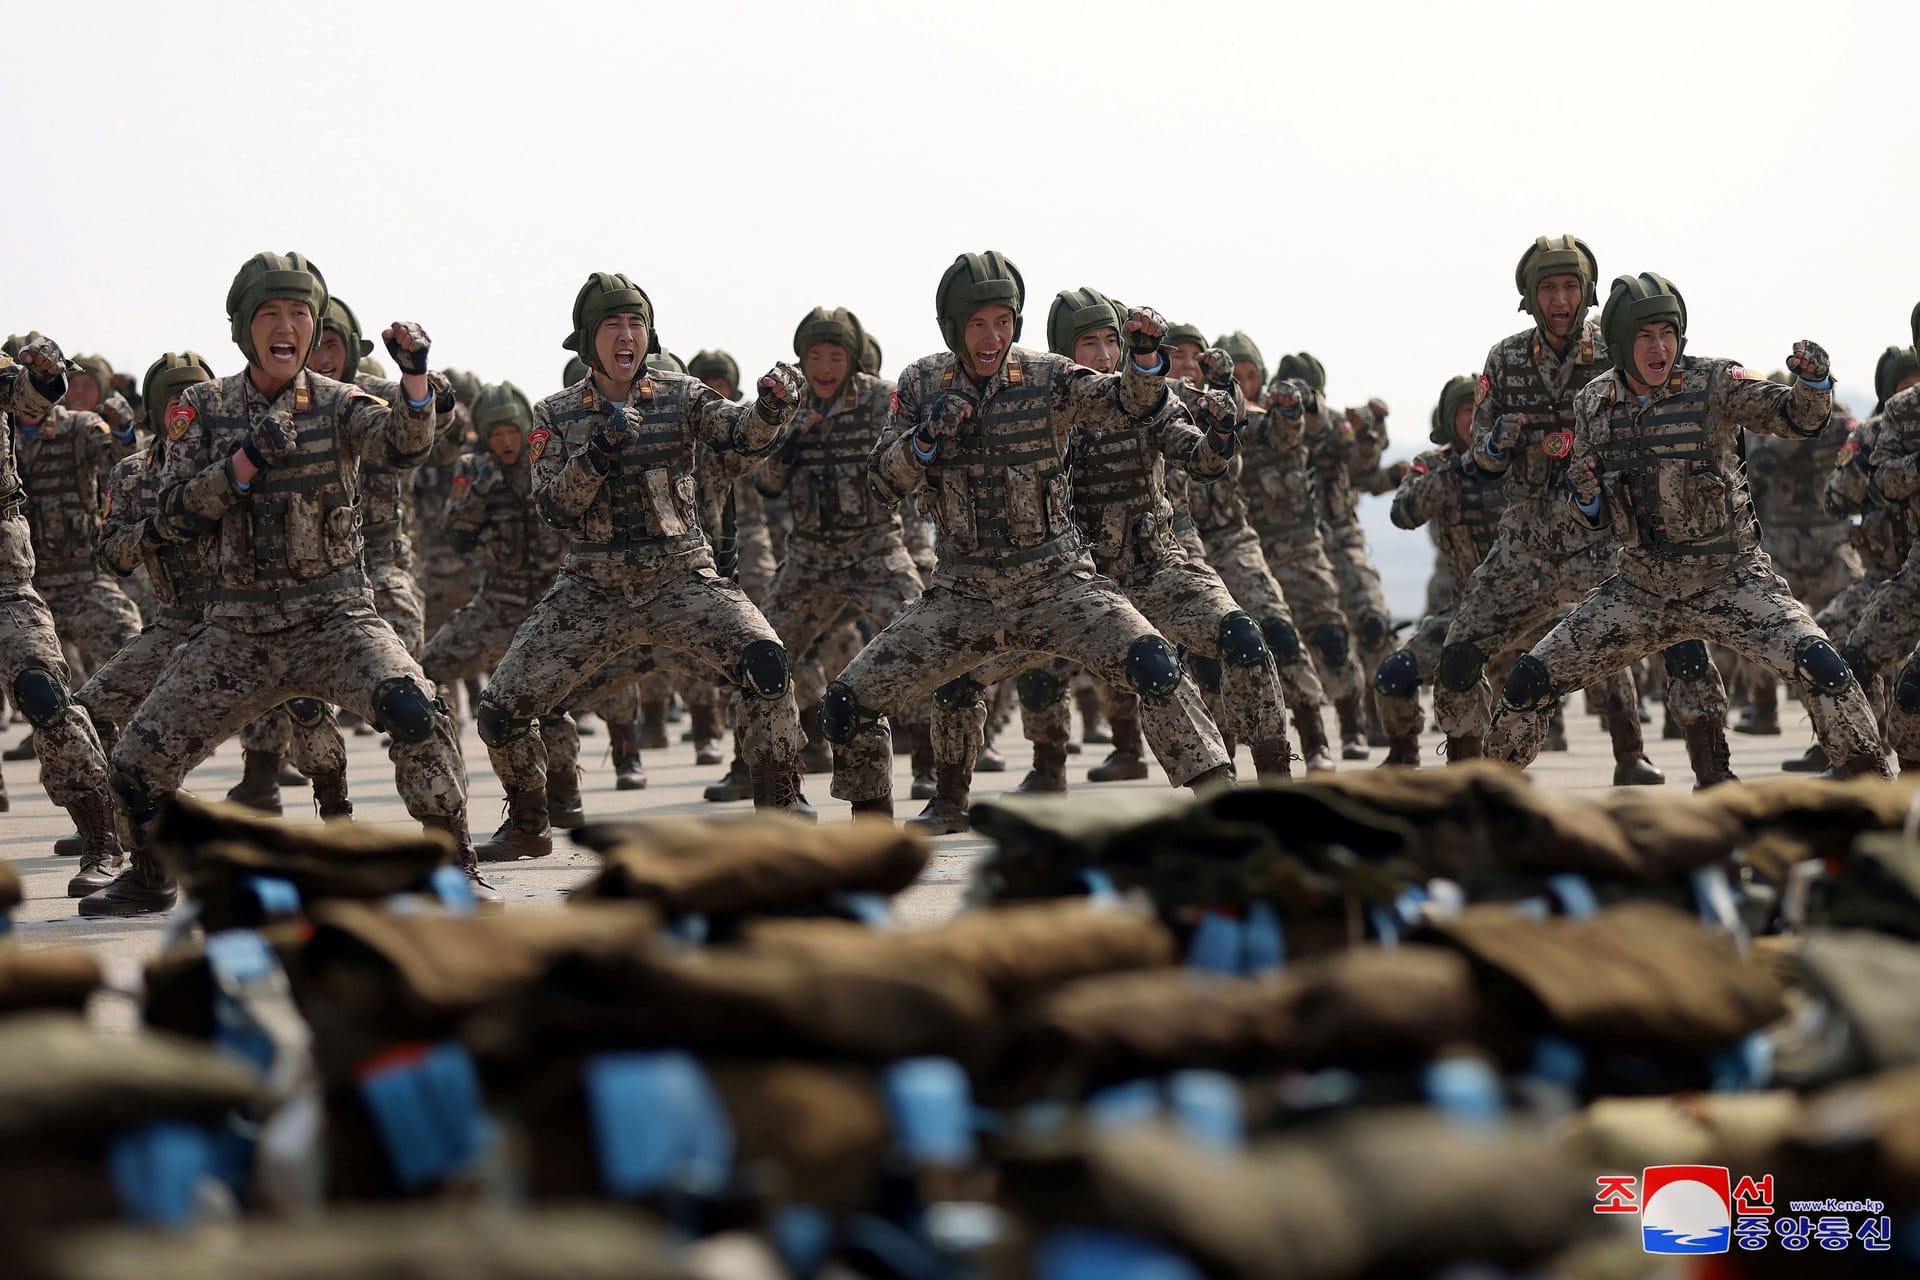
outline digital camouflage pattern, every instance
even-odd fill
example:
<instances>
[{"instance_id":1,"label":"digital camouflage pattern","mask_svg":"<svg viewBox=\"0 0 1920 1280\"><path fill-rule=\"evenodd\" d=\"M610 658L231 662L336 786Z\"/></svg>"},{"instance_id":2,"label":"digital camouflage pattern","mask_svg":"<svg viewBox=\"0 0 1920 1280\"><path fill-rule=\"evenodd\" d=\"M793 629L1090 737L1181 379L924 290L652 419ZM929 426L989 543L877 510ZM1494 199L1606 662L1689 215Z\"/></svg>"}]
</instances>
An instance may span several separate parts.
<instances>
[{"instance_id":1,"label":"digital camouflage pattern","mask_svg":"<svg viewBox=\"0 0 1920 1280\"><path fill-rule=\"evenodd\" d=\"M415 554L410 530L413 504L411 468L394 467L379 461L368 461L362 468L359 507L364 560L375 597L376 610L391 623L410 653L417 657L425 641L425 597L414 576ZM400 383L363 372L354 379L356 385L390 405L400 402L403 395Z\"/></svg>"},{"instance_id":2,"label":"digital camouflage pattern","mask_svg":"<svg viewBox=\"0 0 1920 1280\"><path fill-rule=\"evenodd\" d=\"M1816 436L1802 440L1749 431L1746 443L1746 474L1762 534L1762 546L1802 603L1816 613L1865 572L1851 541L1849 523L1826 510L1825 484L1857 423L1837 405L1830 424Z\"/></svg>"},{"instance_id":3,"label":"digital camouflage pattern","mask_svg":"<svg viewBox=\"0 0 1920 1280\"><path fill-rule=\"evenodd\" d=\"M1884 720L1887 707L1887 683L1901 654L1920 639L1920 593L1910 592L1904 583L1877 611L1872 630L1857 631L1869 610L1904 566L1920 525L1909 502L1889 502L1874 484L1868 460L1883 431L1882 413L1856 424L1834 461L1823 490L1826 509L1838 517L1858 516L1848 525L1850 542L1864 573L1816 613L1816 621L1836 642L1862 685L1877 716ZM1877 662L1868 654L1870 646L1881 654Z\"/></svg>"},{"instance_id":4,"label":"digital camouflage pattern","mask_svg":"<svg viewBox=\"0 0 1920 1280\"><path fill-rule=\"evenodd\" d=\"M120 649L141 628L138 608L94 560L113 469L121 454L105 421L97 414L56 406L34 427L21 420L15 423L18 472L27 494L27 515L35 549L34 585L53 613L62 642L72 647L88 666L99 666Z\"/></svg>"},{"instance_id":5,"label":"digital camouflage pattern","mask_svg":"<svg viewBox=\"0 0 1920 1280\"><path fill-rule=\"evenodd\" d=\"M1920 618L1920 544L1911 544L1899 569L1871 596L1842 651L1866 678L1885 676L1894 688L1887 715L1887 742L1903 761L1920 761L1920 679L1915 618ZM1900 514L1901 523L1920 527L1920 387L1911 387L1886 399L1877 432L1866 458L1869 498Z\"/></svg>"}]
</instances>

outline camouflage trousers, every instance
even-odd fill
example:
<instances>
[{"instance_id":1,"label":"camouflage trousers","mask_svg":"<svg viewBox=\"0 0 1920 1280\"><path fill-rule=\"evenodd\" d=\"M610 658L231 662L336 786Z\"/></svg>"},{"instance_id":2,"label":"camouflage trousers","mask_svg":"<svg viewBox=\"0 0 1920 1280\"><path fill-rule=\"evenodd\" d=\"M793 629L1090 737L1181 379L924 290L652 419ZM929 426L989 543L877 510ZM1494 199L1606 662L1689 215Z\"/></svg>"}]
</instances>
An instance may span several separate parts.
<instances>
[{"instance_id":1,"label":"camouflage trousers","mask_svg":"<svg viewBox=\"0 0 1920 1280\"><path fill-rule=\"evenodd\" d=\"M482 698L481 710L496 707L512 736L488 749L494 768L510 795L538 790L547 774L547 750L538 727L519 732L517 726L548 715L611 660L638 646L655 645L679 649L731 684L739 681L744 651L755 641L779 642L776 633L738 585L718 576L708 564L656 572L619 587L600 586L565 570L519 628ZM803 742L790 679L779 694L742 699L742 759L755 771L774 772L792 768Z\"/></svg>"},{"instance_id":2,"label":"camouflage trousers","mask_svg":"<svg viewBox=\"0 0 1920 1280\"><path fill-rule=\"evenodd\" d=\"M789 556L775 576L764 613L793 660L794 693L799 708L818 707L827 683L845 664L824 663L813 648L862 615L880 629L893 621L922 592L924 584L904 544L895 537L879 555L853 566L825 565L808 551L808 541L796 537L789 540Z\"/></svg>"},{"instance_id":3,"label":"camouflage trousers","mask_svg":"<svg viewBox=\"0 0 1920 1280\"><path fill-rule=\"evenodd\" d=\"M1235 602L1259 622L1272 652L1288 708L1297 719L1326 705L1327 693L1309 656L1287 597L1271 569L1257 535L1248 525L1206 538L1204 562L1213 568Z\"/></svg>"},{"instance_id":4,"label":"camouflage trousers","mask_svg":"<svg viewBox=\"0 0 1920 1280\"><path fill-rule=\"evenodd\" d=\"M1278 583L1297 626L1299 636L1318 673L1325 697L1336 702L1359 689L1359 670L1352 653L1352 634L1348 616L1342 605L1339 583L1315 525L1308 524L1294 538L1262 537L1260 546L1273 579Z\"/></svg>"},{"instance_id":5,"label":"camouflage trousers","mask_svg":"<svg viewBox=\"0 0 1920 1280\"><path fill-rule=\"evenodd\" d=\"M1867 669L1852 641L1853 633L1882 589L1891 578L1863 578L1852 583L1814 614L1816 622L1830 637L1836 638L1843 657L1847 658L1877 716L1884 722L1887 712L1887 676L1879 669ZM1910 610L1906 617L1913 618Z\"/></svg>"},{"instance_id":6,"label":"camouflage trousers","mask_svg":"<svg viewBox=\"0 0 1920 1280\"><path fill-rule=\"evenodd\" d=\"M1453 614L1451 609L1425 617L1410 639L1394 653L1409 655L1420 686L1433 687ZM1415 738L1425 729L1425 717L1417 689L1412 696L1392 696L1375 686L1384 729L1393 737ZM1488 683L1503 683L1514 659L1545 634L1547 627L1539 627L1523 641L1493 656L1485 666Z\"/></svg>"},{"instance_id":7,"label":"camouflage trousers","mask_svg":"<svg viewBox=\"0 0 1920 1280\"><path fill-rule=\"evenodd\" d=\"M1612 574L1613 547L1596 547L1559 560L1534 552L1503 534L1470 578L1449 627L1436 672L1434 699L1435 722L1451 738L1485 737L1492 715L1494 698L1485 674L1486 662L1494 655L1514 648L1565 605L1578 604ZM1726 689L1717 670L1709 662L1702 674L1675 675L1668 685L1668 707L1683 726L1726 716ZM1635 688L1628 660L1613 668L1602 668L1570 689L1593 683L1599 696L1593 700L1601 714L1638 714Z\"/></svg>"},{"instance_id":8,"label":"camouflage trousers","mask_svg":"<svg viewBox=\"0 0 1920 1280\"><path fill-rule=\"evenodd\" d=\"M369 578L374 592L376 611L392 626L411 656L419 657L426 637L425 599L410 570L396 563L377 563L369 559Z\"/></svg>"},{"instance_id":9,"label":"camouflage trousers","mask_svg":"<svg viewBox=\"0 0 1920 1280\"><path fill-rule=\"evenodd\" d=\"M44 596L62 643L74 652L87 671L102 665L139 632L141 625L139 609L112 580L94 579L46 588Z\"/></svg>"},{"instance_id":10,"label":"camouflage trousers","mask_svg":"<svg viewBox=\"0 0 1920 1280\"><path fill-rule=\"evenodd\" d=\"M1530 652L1543 666L1552 691L1570 691L1661 648L1711 636L1785 681L1803 682L1798 665L1805 643L1827 638L1762 554L1755 553L1706 586L1684 596L1650 590L1613 575L1594 590ZM1802 683L1801 693L1819 738L1831 761L1842 762L1883 755L1875 719L1856 680L1838 694L1828 694ZM1550 707L1518 709L1503 699L1484 747L1487 755L1524 767L1534 759L1546 731Z\"/></svg>"},{"instance_id":11,"label":"camouflage trousers","mask_svg":"<svg viewBox=\"0 0 1920 1280\"><path fill-rule=\"evenodd\" d=\"M844 800L876 800L891 797L891 736L884 717L902 712L934 689L974 671L1000 655L1015 654L1006 676L1030 664L1027 653L1051 654L1084 664L1106 683L1133 685L1127 674L1130 648L1141 639L1158 639L1153 628L1111 580L1098 576L1085 561L1020 583L944 582L940 579L867 645L836 681L852 698L859 724L850 742L837 752L832 794ZM1189 681L1182 680L1174 695L1142 699L1141 729L1176 786L1228 762L1222 741ZM969 745L978 741L986 708L976 704L964 738ZM960 747L935 729L935 755L950 759ZM948 720L950 735L960 729Z\"/></svg>"},{"instance_id":12,"label":"camouflage trousers","mask_svg":"<svg viewBox=\"0 0 1920 1280\"><path fill-rule=\"evenodd\" d=\"M107 768L100 741L83 705L70 701L44 723L33 723L35 750L39 761L42 786L52 802L63 807L101 792L106 785ZM21 673L35 667L48 671L66 687L70 676L51 612L31 587L20 587L0 597L0 671L4 672L8 697L15 697Z\"/></svg>"},{"instance_id":13,"label":"camouflage trousers","mask_svg":"<svg viewBox=\"0 0 1920 1280\"><path fill-rule=\"evenodd\" d=\"M389 625L366 600L327 617L271 632L241 632L210 622L176 648L150 692L121 733L111 758L117 799L127 808L134 793L150 802L176 791L182 779L243 725L293 697L341 706L378 726L382 723L374 704L377 688L389 680L410 679L431 699L434 688ZM466 775L449 716L436 708L428 737L414 744L394 738L389 750L399 796L415 819L465 818Z\"/></svg>"},{"instance_id":14,"label":"camouflage trousers","mask_svg":"<svg viewBox=\"0 0 1920 1280\"><path fill-rule=\"evenodd\" d=\"M1840 651L1876 706L1885 708L1889 717L1889 736L1893 737L1892 708L1887 705L1888 683L1920 639L1920 552L1915 552L1889 577L1870 590L1863 604L1857 602L1858 616L1845 631L1837 627L1830 633L1839 639Z\"/></svg>"},{"instance_id":15,"label":"camouflage trousers","mask_svg":"<svg viewBox=\"0 0 1920 1280\"><path fill-rule=\"evenodd\" d=\"M1372 681L1366 678L1393 649L1392 627L1380 575L1369 554L1363 530L1358 523L1324 529L1325 550L1334 571L1342 606L1352 626L1352 643L1363 694L1373 696Z\"/></svg>"},{"instance_id":16,"label":"camouflage trousers","mask_svg":"<svg viewBox=\"0 0 1920 1280\"><path fill-rule=\"evenodd\" d=\"M1776 571L1786 580L1794 594L1818 620L1823 610L1836 598L1861 580L1864 573L1856 549L1844 543L1835 546L1832 536L1810 536L1803 530L1768 527L1765 547ZM1774 687L1776 680L1762 665L1742 660L1733 679L1749 690L1759 691ZM1830 636L1845 637L1845 629L1825 628Z\"/></svg>"}]
</instances>

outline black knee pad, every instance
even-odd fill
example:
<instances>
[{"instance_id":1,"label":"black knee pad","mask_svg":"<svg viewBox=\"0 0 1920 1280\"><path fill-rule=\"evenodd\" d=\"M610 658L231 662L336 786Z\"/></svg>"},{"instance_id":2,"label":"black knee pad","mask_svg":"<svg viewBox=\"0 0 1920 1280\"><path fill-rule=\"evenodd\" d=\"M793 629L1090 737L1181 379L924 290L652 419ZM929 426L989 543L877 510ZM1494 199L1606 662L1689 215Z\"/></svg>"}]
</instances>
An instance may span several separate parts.
<instances>
[{"instance_id":1,"label":"black knee pad","mask_svg":"<svg viewBox=\"0 0 1920 1280\"><path fill-rule=\"evenodd\" d=\"M1469 642L1445 644L1440 658L1438 680L1443 687L1455 693L1465 693L1473 690L1481 678L1486 662L1486 655L1477 644Z\"/></svg>"},{"instance_id":2,"label":"black knee pad","mask_svg":"<svg viewBox=\"0 0 1920 1280\"><path fill-rule=\"evenodd\" d=\"M1420 680L1417 658L1411 650L1401 649L1391 654L1381 662L1376 672L1375 689L1381 696L1404 699L1410 699L1417 696Z\"/></svg>"},{"instance_id":3,"label":"black knee pad","mask_svg":"<svg viewBox=\"0 0 1920 1280\"><path fill-rule=\"evenodd\" d=\"M291 720L296 724L309 729L319 726L326 717L326 704L320 700L304 697L290 698L284 705Z\"/></svg>"},{"instance_id":4,"label":"black knee pad","mask_svg":"<svg viewBox=\"0 0 1920 1280\"><path fill-rule=\"evenodd\" d=\"M1920 712L1920 662L1910 658L1900 671L1896 681L1894 693L1896 703L1904 712Z\"/></svg>"},{"instance_id":5,"label":"black knee pad","mask_svg":"<svg viewBox=\"0 0 1920 1280\"><path fill-rule=\"evenodd\" d=\"M375 686L372 702L374 728L389 735L396 744L412 745L426 742L432 735L435 711L445 706L429 699L416 681L410 675L384 679Z\"/></svg>"},{"instance_id":6,"label":"black knee pad","mask_svg":"<svg viewBox=\"0 0 1920 1280\"><path fill-rule=\"evenodd\" d=\"M967 709L978 705L985 688L969 674L960 676L937 687L932 696L936 706L949 710Z\"/></svg>"},{"instance_id":7,"label":"black knee pad","mask_svg":"<svg viewBox=\"0 0 1920 1280\"><path fill-rule=\"evenodd\" d=\"M790 672L785 648L775 640L757 639L745 646L739 665L739 678L744 686L764 698L777 698L786 694L790 687Z\"/></svg>"},{"instance_id":8,"label":"black knee pad","mask_svg":"<svg viewBox=\"0 0 1920 1280\"><path fill-rule=\"evenodd\" d=\"M1218 629L1218 644L1222 661L1243 667L1259 667L1267 660L1268 648L1259 626L1249 614L1236 610L1222 617Z\"/></svg>"},{"instance_id":9,"label":"black knee pad","mask_svg":"<svg viewBox=\"0 0 1920 1280\"><path fill-rule=\"evenodd\" d=\"M1515 663L1510 673L1503 692L1503 701L1512 708L1523 711L1539 711L1549 709L1558 699L1545 664L1529 653L1521 656Z\"/></svg>"},{"instance_id":10,"label":"black knee pad","mask_svg":"<svg viewBox=\"0 0 1920 1280\"><path fill-rule=\"evenodd\" d=\"M1205 693L1216 694L1220 691L1223 674L1223 666L1219 661L1196 655L1189 655L1186 664L1197 686Z\"/></svg>"},{"instance_id":11,"label":"black knee pad","mask_svg":"<svg viewBox=\"0 0 1920 1280\"><path fill-rule=\"evenodd\" d=\"M145 778L116 761L110 763L107 782L109 793L122 812L136 825L151 821L158 809L158 798Z\"/></svg>"},{"instance_id":12,"label":"black knee pad","mask_svg":"<svg viewBox=\"0 0 1920 1280\"><path fill-rule=\"evenodd\" d=\"M532 729L534 721L530 718L514 717L507 710L484 693L475 707L474 716L478 735L486 747L498 749L526 736Z\"/></svg>"},{"instance_id":13,"label":"black knee pad","mask_svg":"<svg viewBox=\"0 0 1920 1280\"><path fill-rule=\"evenodd\" d=\"M1350 649L1350 636L1346 627L1336 622L1323 622L1314 629L1312 641L1330 670L1341 670L1347 665Z\"/></svg>"},{"instance_id":14,"label":"black knee pad","mask_svg":"<svg viewBox=\"0 0 1920 1280\"><path fill-rule=\"evenodd\" d=\"M1067 692L1067 685L1044 668L1036 667L1021 672L1016 678L1015 687L1020 704L1029 711L1041 711L1063 700Z\"/></svg>"},{"instance_id":15,"label":"black knee pad","mask_svg":"<svg viewBox=\"0 0 1920 1280\"><path fill-rule=\"evenodd\" d=\"M1375 651L1384 646L1391 635L1391 625L1387 616L1370 611L1360 620L1360 647L1365 652Z\"/></svg>"},{"instance_id":16,"label":"black knee pad","mask_svg":"<svg viewBox=\"0 0 1920 1280\"><path fill-rule=\"evenodd\" d=\"M47 728L56 723L72 702L70 693L59 676L44 666L34 665L23 668L14 678L11 689L14 704L35 728Z\"/></svg>"},{"instance_id":17,"label":"black knee pad","mask_svg":"<svg viewBox=\"0 0 1920 1280\"><path fill-rule=\"evenodd\" d=\"M1862 646L1847 643L1840 650L1840 655L1859 681L1866 683L1877 675L1877 665L1873 663Z\"/></svg>"},{"instance_id":18,"label":"black knee pad","mask_svg":"<svg viewBox=\"0 0 1920 1280\"><path fill-rule=\"evenodd\" d=\"M1126 669L1129 681L1135 692L1144 697L1159 699L1171 696L1177 689L1181 679L1181 669L1167 641L1156 635L1147 635L1136 639L1129 648L1126 660Z\"/></svg>"},{"instance_id":19,"label":"black knee pad","mask_svg":"<svg viewBox=\"0 0 1920 1280\"><path fill-rule=\"evenodd\" d=\"M1804 682L1811 688L1825 694L1836 696L1845 692L1853 683L1853 670L1825 637L1818 636L1805 636L1796 644L1794 655L1795 666Z\"/></svg>"},{"instance_id":20,"label":"black knee pad","mask_svg":"<svg viewBox=\"0 0 1920 1280\"><path fill-rule=\"evenodd\" d=\"M822 737L831 744L844 746L852 742L859 733L874 726L880 718L878 714L860 704L852 688L839 679L828 684L824 692L818 721ZM979 686L975 684L976 696Z\"/></svg>"},{"instance_id":21,"label":"black knee pad","mask_svg":"<svg viewBox=\"0 0 1920 1280\"><path fill-rule=\"evenodd\" d=\"M1663 655L1664 666L1669 677L1675 679L1697 678L1705 676L1712 667L1711 659L1706 643L1702 640L1696 639L1679 643L1666 649Z\"/></svg>"},{"instance_id":22,"label":"black knee pad","mask_svg":"<svg viewBox=\"0 0 1920 1280\"><path fill-rule=\"evenodd\" d=\"M1260 624L1263 637L1277 664L1283 665L1300 659L1303 653L1302 644L1298 633L1290 620L1282 616L1274 615L1263 619Z\"/></svg>"}]
</instances>

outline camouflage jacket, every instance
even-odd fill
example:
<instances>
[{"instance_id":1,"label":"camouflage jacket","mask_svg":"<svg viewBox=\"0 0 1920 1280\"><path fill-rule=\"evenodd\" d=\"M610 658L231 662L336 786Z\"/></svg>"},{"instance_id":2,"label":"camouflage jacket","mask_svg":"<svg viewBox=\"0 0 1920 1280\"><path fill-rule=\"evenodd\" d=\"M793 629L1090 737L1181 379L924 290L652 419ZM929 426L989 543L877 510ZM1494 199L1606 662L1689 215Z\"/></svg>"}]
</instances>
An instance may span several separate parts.
<instances>
[{"instance_id":1,"label":"camouflage jacket","mask_svg":"<svg viewBox=\"0 0 1920 1280\"><path fill-rule=\"evenodd\" d=\"M1791 580L1803 573L1816 572L1849 545L1850 526L1827 511L1824 500L1825 481L1856 422L1837 404L1828 427L1812 439L1785 439L1752 432L1746 442L1747 473L1764 544L1773 558L1785 567Z\"/></svg>"},{"instance_id":2,"label":"camouflage jacket","mask_svg":"<svg viewBox=\"0 0 1920 1280\"><path fill-rule=\"evenodd\" d=\"M198 620L204 608L209 581L204 544L157 541L149 535L149 521L159 513L159 477L165 441L158 441L122 459L114 468L96 558L101 567L122 578L144 566L153 594L165 617L175 620Z\"/></svg>"},{"instance_id":3,"label":"camouflage jacket","mask_svg":"<svg viewBox=\"0 0 1920 1280\"><path fill-rule=\"evenodd\" d=\"M30 527L25 514L25 498L18 469L13 422L21 417L37 419L48 415L65 389L64 377L52 396L35 384L26 367L15 363L8 357L0 353L0 598L29 589L36 569Z\"/></svg>"},{"instance_id":4,"label":"camouflage jacket","mask_svg":"<svg viewBox=\"0 0 1920 1280\"><path fill-rule=\"evenodd\" d=\"M1330 418L1328 429L1313 452L1318 515L1324 530L1357 530L1359 497L1363 493L1386 493L1394 490L1381 464L1389 440L1384 421L1376 418L1370 409L1364 407Z\"/></svg>"},{"instance_id":5,"label":"camouflage jacket","mask_svg":"<svg viewBox=\"0 0 1920 1280\"><path fill-rule=\"evenodd\" d=\"M1906 517L1920 524L1920 385L1893 394L1884 404L1877 435L1868 453L1866 466L1869 477L1869 495L1877 504L1900 510Z\"/></svg>"},{"instance_id":6,"label":"camouflage jacket","mask_svg":"<svg viewBox=\"0 0 1920 1280\"><path fill-rule=\"evenodd\" d=\"M855 371L832 405L813 400L796 415L796 428L784 447L768 458L755 472L755 483L764 496L786 494L793 523L791 538L806 544L833 544L866 539L876 528L901 529L899 512L880 501L868 481L867 463L890 414L894 384L883 379Z\"/></svg>"},{"instance_id":7,"label":"camouflage jacket","mask_svg":"<svg viewBox=\"0 0 1920 1280\"><path fill-rule=\"evenodd\" d=\"M414 559L411 535L412 479L408 469L390 467L371 459L363 467L360 504L360 517L365 559L370 569L385 567L412 568ZM361 389L389 404L397 403L404 394L398 382L363 373L354 380Z\"/></svg>"},{"instance_id":8,"label":"camouflage jacket","mask_svg":"<svg viewBox=\"0 0 1920 1280\"><path fill-rule=\"evenodd\" d=\"M418 464L433 447L437 417L434 404L413 410L403 398L390 406L360 389L304 369L270 398L256 390L246 371L188 388L166 418L168 442L158 481L159 535L173 542L203 541L211 578L207 616L235 630L267 633L325 616L369 600L358 516L363 467L368 460L403 469ZM290 414L297 439L288 454L258 473L245 490L237 484L231 461L258 421L274 411Z\"/></svg>"},{"instance_id":9,"label":"camouflage jacket","mask_svg":"<svg viewBox=\"0 0 1920 1280\"><path fill-rule=\"evenodd\" d=\"M1570 465L1590 456L1597 460L1602 484L1601 509L1589 528L1609 529L1623 547L1619 571L1626 581L1658 593L1689 592L1724 577L1760 554L1759 532L1741 458L1742 427L1770 435L1811 439L1827 426L1832 391L1814 390L1798 379L1786 387L1749 374L1734 361L1683 355L1667 382L1641 403L1617 370L1591 383L1578 395ZM1559 499L1579 521L1589 524L1565 490Z\"/></svg>"},{"instance_id":10,"label":"camouflage jacket","mask_svg":"<svg viewBox=\"0 0 1920 1280\"><path fill-rule=\"evenodd\" d=\"M1918 532L1914 512L1904 503L1888 504L1882 501L1874 485L1869 459L1882 431L1884 416L1877 414L1855 425L1840 448L1824 484L1824 506L1834 517L1860 516L1850 527L1850 540L1869 576L1878 579L1891 576L1905 560Z\"/></svg>"},{"instance_id":11,"label":"camouflage jacket","mask_svg":"<svg viewBox=\"0 0 1920 1280\"><path fill-rule=\"evenodd\" d=\"M688 570L713 567L712 551L702 524L703 501L695 448L702 443L718 453L758 460L784 444L793 410L784 408L778 421L767 421L754 404L730 402L697 380L671 371L651 370L632 384L626 403L636 426L631 436L616 446L601 472L588 445L609 424L610 414L591 376L537 403L529 445L534 467L536 499L543 517L572 537L565 565L567 572L604 586L619 586L669 569Z\"/></svg>"},{"instance_id":12,"label":"camouflage jacket","mask_svg":"<svg viewBox=\"0 0 1920 1280\"><path fill-rule=\"evenodd\" d=\"M1304 396L1301 414L1292 420L1277 411L1250 417L1242 453L1244 465L1239 484L1247 505L1248 520L1265 545L1290 545L1318 538L1320 506L1314 454L1325 446L1338 455L1345 445L1328 442L1331 426L1324 403L1315 396Z\"/></svg>"},{"instance_id":13,"label":"camouflage jacket","mask_svg":"<svg viewBox=\"0 0 1920 1280\"><path fill-rule=\"evenodd\" d=\"M492 454L463 454L455 463L446 510L447 542L462 554L478 549L484 567L478 593L513 610L527 610L549 589L566 553L566 538L537 516L533 494L533 466L526 452L505 468Z\"/></svg>"},{"instance_id":14,"label":"camouflage jacket","mask_svg":"<svg viewBox=\"0 0 1920 1280\"><path fill-rule=\"evenodd\" d=\"M1469 455L1450 447L1423 453L1414 459L1393 500L1390 517L1397 527L1410 530L1429 525L1431 537L1446 566L1457 580L1467 580L1493 547L1506 501L1504 477L1482 471Z\"/></svg>"},{"instance_id":15,"label":"camouflage jacket","mask_svg":"<svg viewBox=\"0 0 1920 1280\"><path fill-rule=\"evenodd\" d=\"M1606 532L1589 527L1568 505L1564 481L1573 440L1575 396L1586 386L1609 371L1609 360L1596 320L1588 319L1581 337L1571 343L1565 356L1557 356L1536 327L1510 336L1492 347L1475 390L1473 461L1484 471L1507 475L1507 506L1502 525L1503 533L1531 552L1556 559L1569 559L1607 541ZM1497 418L1513 414L1524 415L1525 427L1519 443L1503 457L1489 449L1489 438Z\"/></svg>"},{"instance_id":16,"label":"camouflage jacket","mask_svg":"<svg viewBox=\"0 0 1920 1280\"><path fill-rule=\"evenodd\" d=\"M97 414L56 406L33 428L16 418L14 448L20 481L27 494L27 514L36 556L35 585L44 592L97 579L101 574L92 557L101 532L101 517L117 453L107 423Z\"/></svg>"},{"instance_id":17,"label":"camouflage jacket","mask_svg":"<svg viewBox=\"0 0 1920 1280\"><path fill-rule=\"evenodd\" d=\"M1120 580L1161 567L1186 555L1175 530L1176 510L1172 495L1174 474L1185 480L1186 471L1170 466L1162 449L1171 437L1144 424L1108 432L1076 431L1070 459L1075 522L1092 549L1097 570ZM1228 458L1215 449L1193 458L1204 479L1224 475ZM1214 394L1182 382L1170 383L1184 414L1193 401ZM1190 456L1182 454L1173 461L1187 464Z\"/></svg>"}]
</instances>

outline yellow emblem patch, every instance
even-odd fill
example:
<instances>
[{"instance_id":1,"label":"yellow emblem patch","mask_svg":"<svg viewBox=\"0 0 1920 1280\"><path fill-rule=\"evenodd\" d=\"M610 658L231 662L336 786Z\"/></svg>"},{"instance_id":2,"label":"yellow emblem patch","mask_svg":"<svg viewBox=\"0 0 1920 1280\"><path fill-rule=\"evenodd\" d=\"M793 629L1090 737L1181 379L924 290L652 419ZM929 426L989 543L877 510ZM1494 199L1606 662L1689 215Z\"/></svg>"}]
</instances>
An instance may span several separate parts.
<instances>
[{"instance_id":1,"label":"yellow emblem patch","mask_svg":"<svg viewBox=\"0 0 1920 1280\"><path fill-rule=\"evenodd\" d=\"M192 405L182 401L169 410L167 418L167 436L170 441L177 442L184 438L198 417Z\"/></svg>"},{"instance_id":2,"label":"yellow emblem patch","mask_svg":"<svg viewBox=\"0 0 1920 1280\"><path fill-rule=\"evenodd\" d=\"M551 434L547 428L543 427L532 432L528 441L529 458L531 462L537 463L543 454Z\"/></svg>"}]
</instances>

